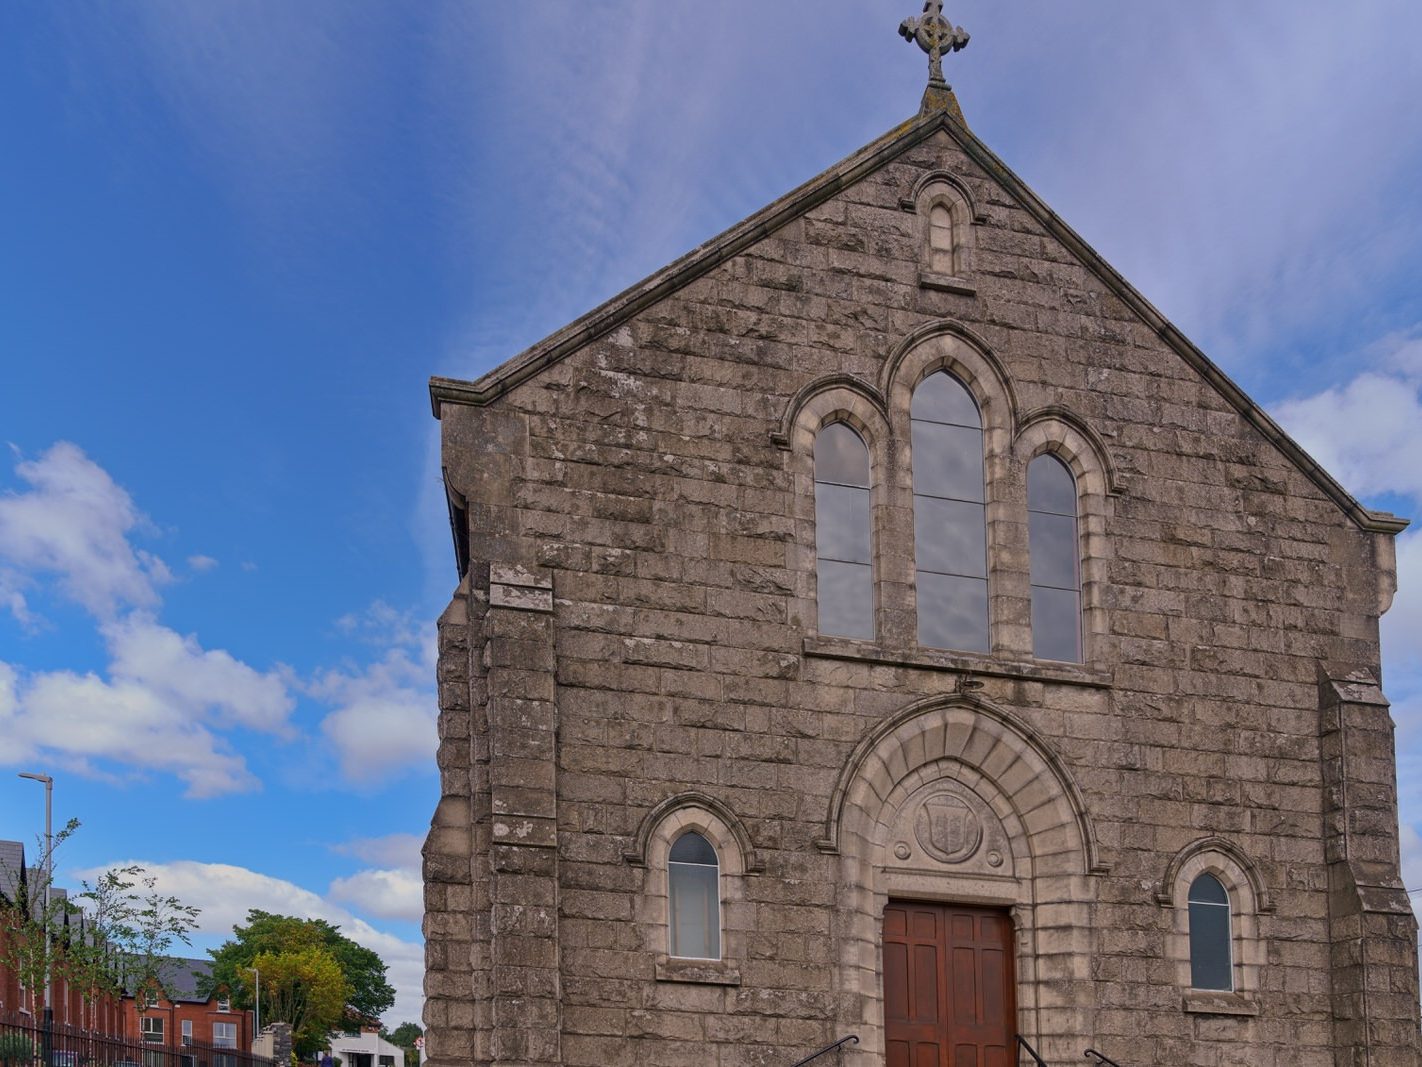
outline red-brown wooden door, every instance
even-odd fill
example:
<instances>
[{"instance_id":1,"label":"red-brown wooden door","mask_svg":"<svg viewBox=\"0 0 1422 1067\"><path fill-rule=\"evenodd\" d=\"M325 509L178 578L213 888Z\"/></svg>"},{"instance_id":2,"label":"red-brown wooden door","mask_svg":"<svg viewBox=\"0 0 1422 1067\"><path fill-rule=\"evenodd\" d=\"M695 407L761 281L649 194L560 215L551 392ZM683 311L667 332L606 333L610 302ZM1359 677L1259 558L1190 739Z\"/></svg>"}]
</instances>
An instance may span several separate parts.
<instances>
[{"instance_id":1,"label":"red-brown wooden door","mask_svg":"<svg viewBox=\"0 0 1422 1067\"><path fill-rule=\"evenodd\" d=\"M1014 1062L1015 1013L1011 922L1004 910L912 902L890 902L885 910L883 926L883 958L886 1067L1010 1067Z\"/></svg>"}]
</instances>

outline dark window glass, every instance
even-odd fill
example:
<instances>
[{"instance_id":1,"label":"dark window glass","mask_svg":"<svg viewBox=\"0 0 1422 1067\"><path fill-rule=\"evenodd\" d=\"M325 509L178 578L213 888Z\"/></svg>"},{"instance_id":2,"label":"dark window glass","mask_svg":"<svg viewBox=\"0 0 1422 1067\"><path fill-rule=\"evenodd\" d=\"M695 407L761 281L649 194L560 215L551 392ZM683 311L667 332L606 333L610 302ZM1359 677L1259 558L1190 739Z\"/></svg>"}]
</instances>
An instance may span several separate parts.
<instances>
[{"instance_id":1,"label":"dark window glass","mask_svg":"<svg viewBox=\"0 0 1422 1067\"><path fill-rule=\"evenodd\" d=\"M911 417L915 420L942 423L981 429L981 417L978 407L969 392L957 379L945 372L939 372L930 375L921 382L915 391L911 406Z\"/></svg>"},{"instance_id":2,"label":"dark window glass","mask_svg":"<svg viewBox=\"0 0 1422 1067\"><path fill-rule=\"evenodd\" d=\"M917 591L920 642L928 647L974 651L988 651L987 600L987 583L985 579L963 577L919 571Z\"/></svg>"},{"instance_id":3,"label":"dark window glass","mask_svg":"<svg viewBox=\"0 0 1422 1067\"><path fill-rule=\"evenodd\" d=\"M823 559L866 564L870 564L870 523L869 490L827 483L821 483L816 486L816 524L818 556Z\"/></svg>"},{"instance_id":4,"label":"dark window glass","mask_svg":"<svg viewBox=\"0 0 1422 1067\"><path fill-rule=\"evenodd\" d=\"M669 922L669 954L674 957L720 959L719 868L714 847L701 834L689 832L680 837L671 848L668 865Z\"/></svg>"},{"instance_id":5,"label":"dark window glass","mask_svg":"<svg viewBox=\"0 0 1422 1067\"><path fill-rule=\"evenodd\" d=\"M857 433L846 424L836 423L824 427L816 437L815 466L818 627L821 634L866 638L874 637L874 606L872 572L871 496L869 486L870 463L867 447Z\"/></svg>"},{"instance_id":6,"label":"dark window glass","mask_svg":"<svg viewBox=\"0 0 1422 1067\"><path fill-rule=\"evenodd\" d=\"M1028 504L1030 571L1034 654L1040 658L1080 662L1081 657L1080 554L1077 524L1075 479L1065 464L1056 457L1045 453L1033 459L1028 468Z\"/></svg>"},{"instance_id":7,"label":"dark window glass","mask_svg":"<svg viewBox=\"0 0 1422 1067\"><path fill-rule=\"evenodd\" d=\"M1202 989L1233 990L1231 916L1228 894L1222 885L1212 874L1199 875L1192 884L1188 896L1189 920L1189 937L1192 987Z\"/></svg>"},{"instance_id":8,"label":"dark window glass","mask_svg":"<svg viewBox=\"0 0 1422 1067\"><path fill-rule=\"evenodd\" d=\"M867 449L858 434L845 423L833 423L823 428L817 435L815 449L815 470L816 480L866 488L870 486L869 475L869 457Z\"/></svg>"},{"instance_id":9,"label":"dark window glass","mask_svg":"<svg viewBox=\"0 0 1422 1067\"><path fill-rule=\"evenodd\" d=\"M915 493L982 503L984 499L984 474L982 432L977 428L920 421L913 423L912 457Z\"/></svg>"},{"instance_id":10,"label":"dark window glass","mask_svg":"<svg viewBox=\"0 0 1422 1067\"><path fill-rule=\"evenodd\" d=\"M915 500L915 522L918 570L945 574L952 574L986 579L985 508L980 504L921 496Z\"/></svg>"},{"instance_id":11,"label":"dark window glass","mask_svg":"<svg viewBox=\"0 0 1422 1067\"><path fill-rule=\"evenodd\" d=\"M912 447L919 640L925 646L984 652L989 648L983 432L978 407L963 384L945 372L930 374L918 387L912 399Z\"/></svg>"}]
</instances>

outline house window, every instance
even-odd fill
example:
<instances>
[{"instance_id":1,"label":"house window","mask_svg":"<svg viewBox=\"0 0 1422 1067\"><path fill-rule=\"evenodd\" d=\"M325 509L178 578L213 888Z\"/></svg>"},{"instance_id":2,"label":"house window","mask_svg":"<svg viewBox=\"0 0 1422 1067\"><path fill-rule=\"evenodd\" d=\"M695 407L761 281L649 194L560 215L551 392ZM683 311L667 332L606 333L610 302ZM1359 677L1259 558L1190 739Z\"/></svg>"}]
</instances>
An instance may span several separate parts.
<instances>
[{"instance_id":1,"label":"house window","mask_svg":"<svg viewBox=\"0 0 1422 1067\"><path fill-rule=\"evenodd\" d=\"M140 1031L142 1040L146 1043L162 1044L164 1039L164 1021L162 1017L145 1017L140 1019Z\"/></svg>"},{"instance_id":2,"label":"house window","mask_svg":"<svg viewBox=\"0 0 1422 1067\"><path fill-rule=\"evenodd\" d=\"M943 371L929 375L917 388L912 398L911 417L917 594L919 642L925 646L972 651L989 650L985 492L982 419L976 403L961 382Z\"/></svg>"},{"instance_id":3,"label":"house window","mask_svg":"<svg viewBox=\"0 0 1422 1067\"><path fill-rule=\"evenodd\" d=\"M1210 873L1201 873L1191 884L1188 896L1189 948L1192 988L1213 990L1230 990L1234 989L1232 960L1231 911L1229 897L1222 883Z\"/></svg>"},{"instance_id":4,"label":"house window","mask_svg":"<svg viewBox=\"0 0 1422 1067\"><path fill-rule=\"evenodd\" d=\"M1028 468L1028 510L1032 625L1034 654L1043 659L1081 662L1081 644L1080 555L1077 527L1077 493L1075 479L1064 462L1052 454L1041 454L1032 460Z\"/></svg>"},{"instance_id":5,"label":"house window","mask_svg":"<svg viewBox=\"0 0 1422 1067\"><path fill-rule=\"evenodd\" d=\"M668 862L669 920L669 956L703 959L720 959L720 919L719 864L715 849L702 834L691 831L680 836L670 850Z\"/></svg>"},{"instance_id":6,"label":"house window","mask_svg":"<svg viewBox=\"0 0 1422 1067\"><path fill-rule=\"evenodd\" d=\"M237 1024L232 1022L214 1022L213 1027L213 1046L220 1048L237 1048Z\"/></svg>"},{"instance_id":7,"label":"house window","mask_svg":"<svg viewBox=\"0 0 1422 1067\"><path fill-rule=\"evenodd\" d=\"M184 1045L191 1045L193 1036L193 1022L189 1019L184 1019L180 1021L181 1031L181 1043Z\"/></svg>"},{"instance_id":8,"label":"house window","mask_svg":"<svg viewBox=\"0 0 1422 1067\"><path fill-rule=\"evenodd\" d=\"M868 450L860 436L845 423L830 423L818 432L815 445L815 487L818 617L818 629L821 634L867 638L874 637L874 601L871 554L870 462Z\"/></svg>"},{"instance_id":9,"label":"house window","mask_svg":"<svg viewBox=\"0 0 1422 1067\"><path fill-rule=\"evenodd\" d=\"M230 999L225 993L217 999L217 1010L220 1012L231 1012Z\"/></svg>"}]
</instances>

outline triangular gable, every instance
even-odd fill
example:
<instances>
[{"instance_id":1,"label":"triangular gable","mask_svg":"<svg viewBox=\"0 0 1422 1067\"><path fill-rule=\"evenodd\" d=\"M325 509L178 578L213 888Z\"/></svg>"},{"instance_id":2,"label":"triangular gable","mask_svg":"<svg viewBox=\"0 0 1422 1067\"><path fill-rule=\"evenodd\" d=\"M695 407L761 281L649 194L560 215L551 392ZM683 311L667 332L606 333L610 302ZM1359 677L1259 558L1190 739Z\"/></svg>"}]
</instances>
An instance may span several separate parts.
<instances>
[{"instance_id":1,"label":"triangular gable","mask_svg":"<svg viewBox=\"0 0 1422 1067\"><path fill-rule=\"evenodd\" d=\"M1327 496L1363 531L1395 534L1406 528L1410 520L1366 508L1326 471L1257 404L1059 216L963 123L951 94L938 98L930 89L920 115L894 129L849 157L472 382L437 376L428 382L433 413L439 419L441 403L480 407L622 325L632 317L693 282L792 221L865 178L941 130L947 133L970 159L1009 194L1129 308Z\"/></svg>"}]
</instances>

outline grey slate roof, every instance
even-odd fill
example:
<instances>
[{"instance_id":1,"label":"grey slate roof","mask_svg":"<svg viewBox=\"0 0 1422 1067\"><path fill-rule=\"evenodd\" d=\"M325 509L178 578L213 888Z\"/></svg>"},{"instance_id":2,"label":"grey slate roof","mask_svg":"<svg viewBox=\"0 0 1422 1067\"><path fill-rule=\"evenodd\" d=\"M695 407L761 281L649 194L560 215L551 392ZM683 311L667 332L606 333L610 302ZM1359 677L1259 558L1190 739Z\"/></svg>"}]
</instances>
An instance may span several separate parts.
<instances>
[{"instance_id":1,"label":"grey slate roof","mask_svg":"<svg viewBox=\"0 0 1422 1067\"><path fill-rule=\"evenodd\" d=\"M0 897L10 901L14 901L21 874L25 867L25 855L23 843L18 841L0 840Z\"/></svg>"},{"instance_id":2,"label":"grey slate roof","mask_svg":"<svg viewBox=\"0 0 1422 1067\"><path fill-rule=\"evenodd\" d=\"M212 963L211 959L174 957L166 959L161 969L162 984L169 1000L175 1002L187 1002L204 1003L209 999L199 992L199 987L212 974ZM126 983L125 991L126 995L134 994L130 983Z\"/></svg>"}]
</instances>

